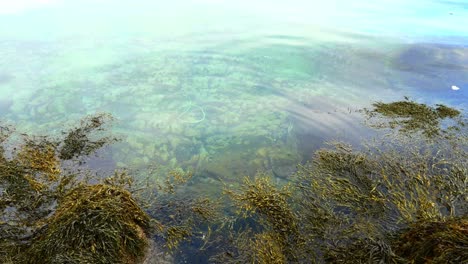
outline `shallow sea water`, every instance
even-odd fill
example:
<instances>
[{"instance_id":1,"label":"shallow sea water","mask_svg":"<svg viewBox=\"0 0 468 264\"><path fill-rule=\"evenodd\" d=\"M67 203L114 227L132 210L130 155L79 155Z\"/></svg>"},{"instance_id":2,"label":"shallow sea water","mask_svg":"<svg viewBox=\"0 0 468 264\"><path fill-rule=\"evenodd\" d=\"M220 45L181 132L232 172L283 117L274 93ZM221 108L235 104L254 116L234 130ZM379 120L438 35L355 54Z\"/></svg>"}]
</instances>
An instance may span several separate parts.
<instances>
[{"instance_id":1,"label":"shallow sea water","mask_svg":"<svg viewBox=\"0 0 468 264\"><path fill-rule=\"evenodd\" d=\"M376 101L401 100L405 95L421 103L442 103L466 110L468 103L468 2L431 0L323 1L308 0L274 1L179 0L169 1L110 1L24 0L20 1L0 1L0 119L17 124L19 130L36 133L58 134L65 127L75 125L84 115L107 111L117 118L111 131L123 140L109 148L94 162L95 166L142 168L157 164L163 172L175 167L195 171L194 186L204 192L219 190L219 180L236 182L242 175L251 175L260 170L270 173L280 180L287 179L298 163L306 161L327 140L342 140L356 143L374 134L362 124L362 116L356 111ZM458 92L451 89L452 85L459 87Z\"/></svg>"}]
</instances>

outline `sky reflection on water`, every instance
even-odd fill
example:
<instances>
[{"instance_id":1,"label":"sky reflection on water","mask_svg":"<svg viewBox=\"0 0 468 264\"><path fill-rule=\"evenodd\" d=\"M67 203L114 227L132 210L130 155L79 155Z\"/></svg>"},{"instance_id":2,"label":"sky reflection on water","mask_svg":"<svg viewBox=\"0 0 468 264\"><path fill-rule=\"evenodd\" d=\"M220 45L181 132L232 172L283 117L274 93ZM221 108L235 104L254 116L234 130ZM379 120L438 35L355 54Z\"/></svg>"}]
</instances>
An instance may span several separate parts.
<instances>
[{"instance_id":1,"label":"sky reflection on water","mask_svg":"<svg viewBox=\"0 0 468 264\"><path fill-rule=\"evenodd\" d=\"M230 178L253 173L258 169L269 171L280 178L286 178L294 169L294 165L307 159L324 140L339 139L355 142L368 137L371 132L363 126L360 114L355 111L377 100L398 100L406 96L425 103L444 103L467 110L468 94L468 10L463 1L318 1L218 1L210 0L161 2L157 1L30 1L0 1L0 111L4 119L13 121L22 129L42 133L59 132L58 127L75 123L84 115L100 111L110 112L118 118L113 132L122 136L123 141L115 145L110 153L113 166L131 166L140 167L155 163L170 167L196 168L200 174L215 178ZM460 87L459 91L450 90L452 85Z\"/></svg>"}]
</instances>

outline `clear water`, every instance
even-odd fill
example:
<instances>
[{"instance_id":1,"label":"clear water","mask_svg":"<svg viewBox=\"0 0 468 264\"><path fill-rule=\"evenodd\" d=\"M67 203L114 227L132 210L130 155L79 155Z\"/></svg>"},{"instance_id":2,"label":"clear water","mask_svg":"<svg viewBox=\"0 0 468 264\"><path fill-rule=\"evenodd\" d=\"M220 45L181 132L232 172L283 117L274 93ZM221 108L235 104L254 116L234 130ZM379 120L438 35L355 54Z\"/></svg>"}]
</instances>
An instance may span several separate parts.
<instances>
[{"instance_id":1,"label":"clear water","mask_svg":"<svg viewBox=\"0 0 468 264\"><path fill-rule=\"evenodd\" d=\"M0 118L17 124L20 130L38 133L57 133L66 125L73 125L84 115L99 112L111 112L117 119L112 132L124 139L106 152L101 162L111 167L127 166L140 168L157 163L163 169L180 167L197 171L195 185L204 191L215 186L218 179L237 181L240 176L264 169L280 179L288 177L296 164L310 158L314 149L321 146L324 140L339 139L354 142L370 136L370 131L363 126L361 116L354 111L378 100L387 101L402 99L404 95L425 103L443 103L467 110L468 103L468 1L416 0L394 0L358 1L275 0L237 1L217 0L131 1L89 0L71 1L61 0L0 0ZM458 92L451 89L452 85L459 87Z\"/></svg>"}]
</instances>

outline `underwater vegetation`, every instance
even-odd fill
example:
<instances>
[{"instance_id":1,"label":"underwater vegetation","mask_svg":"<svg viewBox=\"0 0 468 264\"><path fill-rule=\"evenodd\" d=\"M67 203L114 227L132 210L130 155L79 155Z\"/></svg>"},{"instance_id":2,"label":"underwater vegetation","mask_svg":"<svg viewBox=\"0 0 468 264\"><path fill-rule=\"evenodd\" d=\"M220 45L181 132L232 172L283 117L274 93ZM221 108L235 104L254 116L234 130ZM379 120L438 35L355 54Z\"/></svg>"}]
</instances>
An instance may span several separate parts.
<instances>
[{"instance_id":1,"label":"underwater vegetation","mask_svg":"<svg viewBox=\"0 0 468 264\"><path fill-rule=\"evenodd\" d=\"M102 133L105 123L113 119L105 113L87 117L58 139L18 134L12 126L0 125L0 211L0 262L5 263L52 263L153 263L170 262L183 263L452 263L468 263L468 147L462 112L444 105L433 107L406 100L392 103L375 103L373 109L364 111L371 119L386 120L395 133L390 137L386 135L356 147L342 142L330 142L328 146L318 150L309 162L298 165L290 181L275 182L271 171L261 172L238 181L224 182L223 194L216 198L190 189L194 176L190 171L176 169L162 176L156 170L148 169L146 179L135 179L127 170L100 177L83 168L84 157L117 139ZM441 119L452 120L450 130L442 125ZM154 243L162 253L148 253ZM149 255L156 259L149 260L144 255Z\"/></svg>"},{"instance_id":2,"label":"underwater vegetation","mask_svg":"<svg viewBox=\"0 0 468 264\"><path fill-rule=\"evenodd\" d=\"M336 143L333 148L319 150L311 163L299 167L297 187L301 190L299 212L303 212L305 233L310 235L313 241L321 241L315 248L326 262L337 263L411 263L428 263L432 258L433 263L459 263L459 259L467 260L468 256L465 252L467 233L463 234L449 232L441 233L437 243L416 243L430 238L422 227L431 223L442 226L452 221L462 225L467 216L466 204L467 200L466 184L467 178L466 153L459 153L464 151L455 149L456 157L447 162L446 158L453 149L449 148L435 154L434 148L418 148L417 143L405 142L406 146L398 145L381 145L377 148L370 148L365 151L357 151L341 143ZM439 255L435 256L425 255L422 259L414 256L420 252L438 251L433 249L444 245L446 243L451 244L457 258ZM413 253L400 251L408 246L414 249ZM422 246L417 250L416 245Z\"/></svg>"},{"instance_id":3,"label":"underwater vegetation","mask_svg":"<svg viewBox=\"0 0 468 264\"><path fill-rule=\"evenodd\" d=\"M247 177L244 179L239 191L233 191L228 189L225 191L232 200L238 209L243 218L252 217L261 225L262 232L255 235L253 239L249 242L255 250L251 255L254 262L263 263L285 263L279 260L287 260L298 261L301 257L298 253L303 245L303 239L299 229L299 220L290 206L288 202L292 195L290 187L287 185L280 188L274 185L269 176L264 174L258 173L253 181Z\"/></svg>"},{"instance_id":4,"label":"underwater vegetation","mask_svg":"<svg viewBox=\"0 0 468 264\"><path fill-rule=\"evenodd\" d=\"M413 224L406 230L402 232L398 238L399 242L394 249L396 253L414 263L422 263L430 261L433 263L464 263L468 260L466 251L468 243L468 222L465 215L464 217L448 219L444 221L419 221Z\"/></svg>"},{"instance_id":5,"label":"underwater vegetation","mask_svg":"<svg viewBox=\"0 0 468 264\"><path fill-rule=\"evenodd\" d=\"M272 183L268 175L260 173L252 179L246 178L237 190L226 190L238 212L238 219L243 219L249 228L241 225L228 231L235 238L232 248L213 257L213 261L220 263L416 263L468 263L468 231L467 227L468 199L467 135L459 128L452 131L457 137L448 137L442 133L424 133L425 127L414 126L411 132L402 130L395 136L372 141L356 149L342 142L332 142L329 147L318 150L309 163L298 166L294 179L290 184L282 187ZM462 114L457 110L441 105L434 108L412 102L403 101L388 104L376 103L371 111L380 112L384 109L390 113L406 116L418 115L422 111L428 118L455 118ZM433 129L440 123L431 123ZM417 117L419 122L423 122L423 117Z\"/></svg>"},{"instance_id":6,"label":"underwater vegetation","mask_svg":"<svg viewBox=\"0 0 468 264\"><path fill-rule=\"evenodd\" d=\"M103 125L108 123L112 120L112 116L108 114L99 114L83 120L79 126L67 132L65 137L63 141L63 145L59 152L59 158L64 160L68 160L78 156L85 156L90 154L94 152L98 149L111 142L116 140L115 138L107 137L100 138L95 140L89 137L99 131L103 131Z\"/></svg>"}]
</instances>

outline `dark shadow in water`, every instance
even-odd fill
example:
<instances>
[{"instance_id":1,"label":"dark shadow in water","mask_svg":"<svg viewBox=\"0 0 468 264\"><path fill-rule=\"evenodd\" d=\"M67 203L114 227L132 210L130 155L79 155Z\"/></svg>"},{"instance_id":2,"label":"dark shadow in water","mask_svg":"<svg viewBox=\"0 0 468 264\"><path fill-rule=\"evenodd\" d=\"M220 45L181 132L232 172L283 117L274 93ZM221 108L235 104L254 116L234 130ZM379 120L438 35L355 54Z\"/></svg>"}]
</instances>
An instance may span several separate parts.
<instances>
[{"instance_id":1,"label":"dark shadow in water","mask_svg":"<svg viewBox=\"0 0 468 264\"><path fill-rule=\"evenodd\" d=\"M372 130L364 126L362 115L354 110L341 107L334 106L330 99L320 97L316 97L311 101L306 104L293 104L287 109L293 128L292 132L297 139L299 151L303 157L304 161L308 161L316 150L324 145L324 142L335 140L345 141L352 144L356 144L360 142L364 139L370 138L373 134Z\"/></svg>"},{"instance_id":2,"label":"dark shadow in water","mask_svg":"<svg viewBox=\"0 0 468 264\"><path fill-rule=\"evenodd\" d=\"M450 91L452 84L461 87L468 86L468 46L457 46L421 43L411 45L403 49L391 62L391 66L395 80L403 86L416 88L425 92ZM460 91L457 96L463 95L466 99L466 92Z\"/></svg>"}]
</instances>

